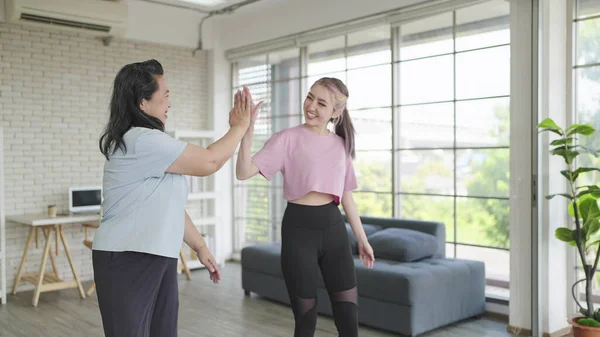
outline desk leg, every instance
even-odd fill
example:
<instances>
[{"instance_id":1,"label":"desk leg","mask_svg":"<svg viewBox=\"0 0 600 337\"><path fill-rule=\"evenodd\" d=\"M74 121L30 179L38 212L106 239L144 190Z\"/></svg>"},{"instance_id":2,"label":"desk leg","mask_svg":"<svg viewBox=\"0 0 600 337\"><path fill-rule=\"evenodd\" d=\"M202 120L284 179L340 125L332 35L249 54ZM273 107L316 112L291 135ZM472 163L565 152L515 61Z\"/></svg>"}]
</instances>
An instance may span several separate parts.
<instances>
[{"instance_id":1,"label":"desk leg","mask_svg":"<svg viewBox=\"0 0 600 337\"><path fill-rule=\"evenodd\" d=\"M57 226L54 227L55 231L55 236L56 244L55 242L56 250L56 256L60 255L59 254L59 227Z\"/></svg>"},{"instance_id":2,"label":"desk leg","mask_svg":"<svg viewBox=\"0 0 600 337\"><path fill-rule=\"evenodd\" d=\"M60 238L61 238L64 247L65 253L68 259L75 280L80 293L81 297L84 298L86 297L85 292L79 278L73 263L69 249L66 240L63 228L63 226L59 226L58 229Z\"/></svg>"},{"instance_id":3,"label":"desk leg","mask_svg":"<svg viewBox=\"0 0 600 337\"><path fill-rule=\"evenodd\" d=\"M46 264L48 256L50 253L50 244L51 240L49 238L51 233L48 230L48 237L45 243L38 278L36 286L34 293L33 302L33 306L36 307L38 303L42 285L43 283Z\"/></svg>"},{"instance_id":4,"label":"desk leg","mask_svg":"<svg viewBox=\"0 0 600 337\"><path fill-rule=\"evenodd\" d=\"M20 263L13 287L13 294L16 294L17 287L21 279L23 269L27 256L29 247L33 238L34 234L35 232L36 234L36 228L32 227L31 226L22 257L21 263Z\"/></svg>"},{"instance_id":5,"label":"desk leg","mask_svg":"<svg viewBox=\"0 0 600 337\"><path fill-rule=\"evenodd\" d=\"M54 255L51 250L49 254L49 255L53 269L56 279L59 279L59 274L58 269L56 263L56 258L55 260ZM45 229L43 230L44 234L46 240L51 240L51 235L53 230L56 231L56 229L55 228L51 228L49 229Z\"/></svg>"},{"instance_id":6,"label":"desk leg","mask_svg":"<svg viewBox=\"0 0 600 337\"><path fill-rule=\"evenodd\" d=\"M93 283L88 290L87 293L88 296L92 296L90 295L95 291L96 287L96 285L97 284Z\"/></svg>"},{"instance_id":7,"label":"desk leg","mask_svg":"<svg viewBox=\"0 0 600 337\"><path fill-rule=\"evenodd\" d=\"M183 255L183 253L180 249L180 258L182 262L182 267L183 271L185 274L188 280L191 280L191 275L190 270L187 265L187 263Z\"/></svg>"}]
</instances>

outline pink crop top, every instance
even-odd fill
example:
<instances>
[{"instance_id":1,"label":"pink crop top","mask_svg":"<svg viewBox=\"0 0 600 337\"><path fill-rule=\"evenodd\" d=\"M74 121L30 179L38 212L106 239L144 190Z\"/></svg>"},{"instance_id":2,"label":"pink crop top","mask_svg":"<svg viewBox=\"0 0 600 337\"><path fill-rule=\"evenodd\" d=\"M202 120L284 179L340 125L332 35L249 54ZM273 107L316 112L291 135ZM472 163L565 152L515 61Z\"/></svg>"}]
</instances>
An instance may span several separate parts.
<instances>
[{"instance_id":1,"label":"pink crop top","mask_svg":"<svg viewBox=\"0 0 600 337\"><path fill-rule=\"evenodd\" d=\"M321 136L309 130L302 124L276 133L265 143L262 149L253 156L252 160L264 177L270 181L278 171L282 172L284 179L284 198L289 201L298 199L311 191L332 194L336 203L340 203L344 191L357 189L357 181L354 170L351 156L346 154L344 140L336 134L331 132L327 135Z\"/></svg>"}]
</instances>

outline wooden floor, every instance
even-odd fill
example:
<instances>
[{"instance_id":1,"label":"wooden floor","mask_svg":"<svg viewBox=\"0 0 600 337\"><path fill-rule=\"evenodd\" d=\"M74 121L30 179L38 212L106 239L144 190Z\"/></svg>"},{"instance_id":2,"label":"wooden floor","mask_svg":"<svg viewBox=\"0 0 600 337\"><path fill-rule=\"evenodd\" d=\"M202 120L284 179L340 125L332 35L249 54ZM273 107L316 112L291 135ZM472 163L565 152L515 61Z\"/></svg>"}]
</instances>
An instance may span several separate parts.
<instances>
[{"instance_id":1,"label":"wooden floor","mask_svg":"<svg viewBox=\"0 0 600 337\"><path fill-rule=\"evenodd\" d=\"M220 337L251 337L284 336L289 337L293 335L293 319L289 307L266 300L255 295L245 297L241 288L240 264L230 263L223 270L223 279L219 285L213 285L208 278L208 273L202 269L192 272L193 281L187 281L182 275L179 282L180 292L179 337L211 336ZM13 337L103 337L103 332L95 294L83 300L78 297L78 292L74 289L41 294L39 305L35 308L31 306L32 292L24 292L8 296L8 305L0 306L0 336ZM505 323L488 318L477 320L471 320L422 335L423 337L508 337ZM316 336L330 337L337 336L333 321L329 317L319 316ZM359 337L383 337L396 335L373 329L360 327ZM91 284L85 283L86 289Z\"/></svg>"}]
</instances>

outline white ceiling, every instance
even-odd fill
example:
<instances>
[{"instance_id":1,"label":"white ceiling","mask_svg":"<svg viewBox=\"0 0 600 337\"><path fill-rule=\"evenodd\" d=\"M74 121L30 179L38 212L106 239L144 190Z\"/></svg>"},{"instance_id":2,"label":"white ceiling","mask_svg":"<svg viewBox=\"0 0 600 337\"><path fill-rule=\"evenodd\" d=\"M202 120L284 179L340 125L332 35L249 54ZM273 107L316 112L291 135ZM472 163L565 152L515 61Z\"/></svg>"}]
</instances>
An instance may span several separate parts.
<instances>
[{"instance_id":1,"label":"white ceiling","mask_svg":"<svg viewBox=\"0 0 600 337\"><path fill-rule=\"evenodd\" d=\"M235 4L244 2L246 0L142 0L144 1L158 3L162 3L167 5L171 5L179 7L187 7L201 11L208 12L221 9Z\"/></svg>"}]
</instances>

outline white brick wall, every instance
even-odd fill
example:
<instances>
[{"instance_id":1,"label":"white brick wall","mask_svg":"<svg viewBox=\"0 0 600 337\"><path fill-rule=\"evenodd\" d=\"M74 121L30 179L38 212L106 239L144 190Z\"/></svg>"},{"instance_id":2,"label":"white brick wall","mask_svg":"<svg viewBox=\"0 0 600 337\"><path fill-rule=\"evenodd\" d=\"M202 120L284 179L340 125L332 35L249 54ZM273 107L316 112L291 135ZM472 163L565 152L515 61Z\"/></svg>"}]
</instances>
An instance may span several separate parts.
<instances>
[{"instance_id":1,"label":"white brick wall","mask_svg":"<svg viewBox=\"0 0 600 337\"><path fill-rule=\"evenodd\" d=\"M166 128L203 129L212 123L207 118L208 87L208 66L206 53L198 51L194 57L189 49L120 40L116 40L106 47L101 41L87 36L34 29L27 27L0 23L0 126L4 127L5 157L5 207L7 215L46 212L47 204L56 204L59 212L68 212L68 187L74 186L101 185L104 159L98 149L98 140L107 118L112 83L119 68L127 63L155 58L163 64L167 81L171 91L171 108ZM6 234L8 291L12 291L12 286L23 251L28 231L27 227L7 222ZM65 227L70 250L81 280L92 280L91 252L82 245L83 231L79 225ZM40 240L40 247L29 252L25 273L38 272L44 240ZM61 248L57 261L63 279L72 279L64 252ZM33 289L31 285L22 284L19 290ZM49 260L47 270L51 270Z\"/></svg>"}]
</instances>

